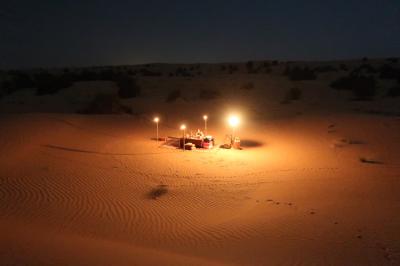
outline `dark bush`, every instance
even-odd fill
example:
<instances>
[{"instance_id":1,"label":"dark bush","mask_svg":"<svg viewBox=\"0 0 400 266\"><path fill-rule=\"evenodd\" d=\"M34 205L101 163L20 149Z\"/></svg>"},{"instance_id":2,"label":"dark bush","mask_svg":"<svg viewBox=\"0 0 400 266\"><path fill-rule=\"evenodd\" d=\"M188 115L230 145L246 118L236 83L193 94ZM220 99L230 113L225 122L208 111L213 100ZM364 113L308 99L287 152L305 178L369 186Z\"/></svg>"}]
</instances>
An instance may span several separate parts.
<instances>
[{"instance_id":1,"label":"dark bush","mask_svg":"<svg viewBox=\"0 0 400 266\"><path fill-rule=\"evenodd\" d=\"M88 114L112 114L131 113L131 109L122 105L121 104L117 96L116 95L106 94L99 94L91 101L87 107L82 110L79 111L79 113Z\"/></svg>"},{"instance_id":2,"label":"dark bush","mask_svg":"<svg viewBox=\"0 0 400 266\"><path fill-rule=\"evenodd\" d=\"M328 65L326 66L319 66L314 68L314 71L318 73L336 72L339 70L333 66Z\"/></svg>"},{"instance_id":3,"label":"dark bush","mask_svg":"<svg viewBox=\"0 0 400 266\"><path fill-rule=\"evenodd\" d=\"M272 71L271 66L269 63L270 62L264 62L262 66L264 68L264 72L266 73L270 73Z\"/></svg>"},{"instance_id":4,"label":"dark bush","mask_svg":"<svg viewBox=\"0 0 400 266\"><path fill-rule=\"evenodd\" d=\"M86 69L79 73L78 78L79 81L90 81L99 80L99 74L94 71L93 71Z\"/></svg>"},{"instance_id":5,"label":"dark bush","mask_svg":"<svg viewBox=\"0 0 400 266\"><path fill-rule=\"evenodd\" d=\"M252 61L248 61L246 64L246 68L248 73L254 73L254 63Z\"/></svg>"},{"instance_id":6,"label":"dark bush","mask_svg":"<svg viewBox=\"0 0 400 266\"><path fill-rule=\"evenodd\" d=\"M372 99L375 95L376 91L376 79L372 76L360 76L351 75L344 77L342 77L332 82L330 86L335 89L340 90L351 90L354 95L356 100L368 100Z\"/></svg>"},{"instance_id":7,"label":"dark bush","mask_svg":"<svg viewBox=\"0 0 400 266\"><path fill-rule=\"evenodd\" d=\"M130 69L131 70L129 70L126 72L130 75L136 75L136 71L134 71Z\"/></svg>"},{"instance_id":8,"label":"dark bush","mask_svg":"<svg viewBox=\"0 0 400 266\"><path fill-rule=\"evenodd\" d=\"M340 66L340 70L344 71L348 71L348 68L346 64L340 64L339 68Z\"/></svg>"},{"instance_id":9,"label":"dark bush","mask_svg":"<svg viewBox=\"0 0 400 266\"><path fill-rule=\"evenodd\" d=\"M358 86L353 87L353 90L352 90L355 97L355 100L369 100L373 99L376 93L376 82L374 78L372 77L368 77L363 80L364 85L361 84Z\"/></svg>"},{"instance_id":10,"label":"dark bush","mask_svg":"<svg viewBox=\"0 0 400 266\"><path fill-rule=\"evenodd\" d=\"M12 82L8 80L4 80L6 81L2 81L0 85L1 89L1 90L4 94L8 94L12 92Z\"/></svg>"},{"instance_id":11,"label":"dark bush","mask_svg":"<svg viewBox=\"0 0 400 266\"><path fill-rule=\"evenodd\" d=\"M362 64L361 66L357 67L351 71L350 75L358 75L369 74L373 74L377 73L377 70L372 66L368 64Z\"/></svg>"},{"instance_id":12,"label":"dark bush","mask_svg":"<svg viewBox=\"0 0 400 266\"><path fill-rule=\"evenodd\" d=\"M146 69L144 69L144 68L140 70L141 75L144 76L157 77L162 76L162 73L160 72L158 72Z\"/></svg>"},{"instance_id":13,"label":"dark bush","mask_svg":"<svg viewBox=\"0 0 400 266\"><path fill-rule=\"evenodd\" d=\"M400 95L400 85L395 85L397 86L391 87L388 91L387 96L390 97L399 97Z\"/></svg>"},{"instance_id":14,"label":"dark bush","mask_svg":"<svg viewBox=\"0 0 400 266\"><path fill-rule=\"evenodd\" d=\"M34 82L28 74L21 72L17 72L13 77L13 82L16 89L29 88L31 88L35 86Z\"/></svg>"},{"instance_id":15,"label":"dark bush","mask_svg":"<svg viewBox=\"0 0 400 266\"><path fill-rule=\"evenodd\" d=\"M351 82L352 77L351 76L347 76L345 77L341 77L331 82L330 87L333 88L337 90L351 90L352 86L352 80Z\"/></svg>"},{"instance_id":16,"label":"dark bush","mask_svg":"<svg viewBox=\"0 0 400 266\"><path fill-rule=\"evenodd\" d=\"M10 71L9 74L10 75L10 79L3 82L2 86L4 91L6 94L10 94L22 89L35 87L35 84L32 78L26 73L19 71Z\"/></svg>"},{"instance_id":17,"label":"dark bush","mask_svg":"<svg viewBox=\"0 0 400 266\"><path fill-rule=\"evenodd\" d=\"M182 68L180 67L176 69L175 74L177 76L186 77L190 77L194 76L185 68Z\"/></svg>"},{"instance_id":18,"label":"dark bush","mask_svg":"<svg viewBox=\"0 0 400 266\"><path fill-rule=\"evenodd\" d=\"M388 64L384 64L380 69L380 78L383 79L399 79L400 77L400 68L396 68Z\"/></svg>"},{"instance_id":19,"label":"dark bush","mask_svg":"<svg viewBox=\"0 0 400 266\"><path fill-rule=\"evenodd\" d=\"M393 57L391 58L387 58L386 60L391 63L397 63L399 60L399 58Z\"/></svg>"},{"instance_id":20,"label":"dark bush","mask_svg":"<svg viewBox=\"0 0 400 266\"><path fill-rule=\"evenodd\" d=\"M65 75L56 76L47 72L42 72L40 73L35 75L35 82L37 90L36 89L36 94L39 95L53 94L64 88L70 87L73 83L69 76L65 74Z\"/></svg>"},{"instance_id":21,"label":"dark bush","mask_svg":"<svg viewBox=\"0 0 400 266\"><path fill-rule=\"evenodd\" d=\"M98 75L97 75L99 80L101 80L110 81L115 79L116 75L112 69L108 69L106 70L100 71Z\"/></svg>"},{"instance_id":22,"label":"dark bush","mask_svg":"<svg viewBox=\"0 0 400 266\"><path fill-rule=\"evenodd\" d=\"M244 90L250 90L254 88L255 87L253 82L250 82L243 84L240 88Z\"/></svg>"},{"instance_id":23,"label":"dark bush","mask_svg":"<svg viewBox=\"0 0 400 266\"><path fill-rule=\"evenodd\" d=\"M238 67L234 65L229 65L229 69L228 70L229 74L233 74L234 72L238 71Z\"/></svg>"},{"instance_id":24,"label":"dark bush","mask_svg":"<svg viewBox=\"0 0 400 266\"><path fill-rule=\"evenodd\" d=\"M292 68L290 67L286 67L284 74L285 75L287 75L289 79L293 81L310 80L314 80L317 78L315 72L311 69L307 67L302 68L300 67L296 67Z\"/></svg>"},{"instance_id":25,"label":"dark bush","mask_svg":"<svg viewBox=\"0 0 400 266\"><path fill-rule=\"evenodd\" d=\"M220 95L219 91L208 89L204 89L202 90L201 90L199 95L200 99L207 100L218 98Z\"/></svg>"},{"instance_id":26,"label":"dark bush","mask_svg":"<svg viewBox=\"0 0 400 266\"><path fill-rule=\"evenodd\" d=\"M174 89L176 90L173 90L169 93L167 97L166 102L173 102L179 98L181 97L181 91L178 89Z\"/></svg>"},{"instance_id":27,"label":"dark bush","mask_svg":"<svg viewBox=\"0 0 400 266\"><path fill-rule=\"evenodd\" d=\"M289 103L294 100L298 100L300 99L302 95L302 91L298 88L291 88L285 95L284 99L283 99L282 103Z\"/></svg>"},{"instance_id":28,"label":"dark bush","mask_svg":"<svg viewBox=\"0 0 400 266\"><path fill-rule=\"evenodd\" d=\"M120 98L131 98L135 97L140 96L141 90L140 86L137 83L135 79L129 76L125 75L121 75L117 77L116 77L115 81L119 89L118 94Z\"/></svg>"}]
</instances>

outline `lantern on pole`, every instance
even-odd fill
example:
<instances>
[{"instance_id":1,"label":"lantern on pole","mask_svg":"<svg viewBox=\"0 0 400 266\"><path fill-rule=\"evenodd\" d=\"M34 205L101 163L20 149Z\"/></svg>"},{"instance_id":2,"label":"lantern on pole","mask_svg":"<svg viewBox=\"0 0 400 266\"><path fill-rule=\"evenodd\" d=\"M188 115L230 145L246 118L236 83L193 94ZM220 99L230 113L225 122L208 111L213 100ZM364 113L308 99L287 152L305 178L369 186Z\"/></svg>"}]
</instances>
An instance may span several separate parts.
<instances>
[{"instance_id":1,"label":"lantern on pole","mask_svg":"<svg viewBox=\"0 0 400 266\"><path fill-rule=\"evenodd\" d=\"M153 120L156 124L156 139L158 145L159 137L159 125L158 125L160 120L159 117L155 117Z\"/></svg>"},{"instance_id":2,"label":"lantern on pole","mask_svg":"<svg viewBox=\"0 0 400 266\"><path fill-rule=\"evenodd\" d=\"M183 151L185 151L185 135L186 125L182 124L180 127L180 131L181 129L183 133Z\"/></svg>"},{"instance_id":3,"label":"lantern on pole","mask_svg":"<svg viewBox=\"0 0 400 266\"><path fill-rule=\"evenodd\" d=\"M207 134L207 124L208 116L207 115L203 115L204 125L204 132L206 136Z\"/></svg>"},{"instance_id":4,"label":"lantern on pole","mask_svg":"<svg viewBox=\"0 0 400 266\"><path fill-rule=\"evenodd\" d=\"M235 128L239 125L240 121L240 120L237 116L233 115L232 115L228 118L228 122L232 129L231 142L232 145L235 137L234 135L235 133Z\"/></svg>"}]
</instances>

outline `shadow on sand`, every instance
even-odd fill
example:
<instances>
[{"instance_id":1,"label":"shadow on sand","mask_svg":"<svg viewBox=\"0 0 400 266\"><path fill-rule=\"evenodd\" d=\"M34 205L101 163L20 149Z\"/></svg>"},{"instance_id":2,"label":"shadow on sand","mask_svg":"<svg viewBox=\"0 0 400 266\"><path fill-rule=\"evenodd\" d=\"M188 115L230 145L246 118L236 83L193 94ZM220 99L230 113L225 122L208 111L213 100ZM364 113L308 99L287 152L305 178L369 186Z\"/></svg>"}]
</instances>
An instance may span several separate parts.
<instances>
[{"instance_id":1,"label":"shadow on sand","mask_svg":"<svg viewBox=\"0 0 400 266\"><path fill-rule=\"evenodd\" d=\"M264 144L258 141L246 139L242 139L240 142L240 146L244 148L251 148L260 147L264 145Z\"/></svg>"},{"instance_id":2,"label":"shadow on sand","mask_svg":"<svg viewBox=\"0 0 400 266\"><path fill-rule=\"evenodd\" d=\"M175 153L171 151L169 152L163 152L143 153L114 153L102 152L87 150L72 148L60 146L52 145L48 144L46 145L42 145L40 146L45 147L50 149L54 149L66 151L84 153L94 154L103 155L108 155L127 156L132 156L151 155L155 155L167 153Z\"/></svg>"}]
</instances>

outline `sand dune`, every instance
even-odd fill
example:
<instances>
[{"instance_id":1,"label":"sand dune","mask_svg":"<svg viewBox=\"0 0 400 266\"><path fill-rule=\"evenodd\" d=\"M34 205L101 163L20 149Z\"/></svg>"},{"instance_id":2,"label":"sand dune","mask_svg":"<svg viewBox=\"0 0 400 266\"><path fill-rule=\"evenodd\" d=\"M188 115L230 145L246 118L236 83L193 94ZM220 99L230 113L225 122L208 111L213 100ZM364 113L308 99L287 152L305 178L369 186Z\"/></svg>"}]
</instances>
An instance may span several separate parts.
<instances>
[{"instance_id":1,"label":"sand dune","mask_svg":"<svg viewBox=\"0 0 400 266\"><path fill-rule=\"evenodd\" d=\"M81 115L72 113L84 107L99 93L117 93L118 88L112 81L95 81L77 82L71 87L52 95L36 96L33 89L19 90L0 99L0 252L0 265L322 265L398 265L400 260L400 193L400 127L398 99L385 97L386 89L394 82L379 80L379 90L373 101L350 101L350 91L337 91L328 87L331 81L348 73L342 70L318 74L318 80L292 81L282 75L287 65L293 66L305 64L286 62L272 67L272 72L247 73L245 64L236 64L239 70L232 75L222 71L221 65L201 65L202 74L185 77L170 75L179 67L194 67L198 66L155 65L148 68L163 72L163 76L137 78L142 90L142 97L120 100L132 111L130 115ZM244 150L228 150L222 149L185 151L155 143L154 114L161 115L160 132L161 137L182 135L178 125L185 122L191 132L203 127L202 115L207 112L209 133L221 144L231 130L226 124L226 115L233 111L241 114L242 122L236 132L241 138ZM286 92L293 87L301 89L303 98L284 102ZM214 99L201 99L198 94L205 89L220 91L220 96ZM181 89L181 97L172 102L166 102L166 97L175 88ZM361 61L348 61L347 68L359 68ZM368 63L378 67L385 61L372 60ZM327 62L323 64L338 67L341 62ZM321 66L322 62L309 62L310 67ZM242 87L251 82L250 90Z\"/></svg>"},{"instance_id":2,"label":"sand dune","mask_svg":"<svg viewBox=\"0 0 400 266\"><path fill-rule=\"evenodd\" d=\"M292 121L290 126L278 120L264 124L268 131L258 131L254 125L248 124L246 132L242 132L243 138L269 140L260 146L239 151L221 150L186 152L157 146L149 137L153 126L140 118L112 116L38 115L5 115L1 117L0 207L1 221L1 264L86 264L151 265L162 263L174 265L251 264L293 265L304 264L360 265L370 264L379 265L396 264L400 250L398 231L399 220L398 175L400 170L398 120L356 115L333 116L329 119L335 122L337 133L328 133L329 122L323 117L301 117ZM366 154L377 156L385 162L381 165L362 164L358 157ZM343 146L331 146L332 142L338 139L356 137L367 144L353 144L345 141ZM162 184L166 191L154 199L148 196L150 192ZM175 134L173 129L164 129L163 134ZM372 125L369 130L365 131L362 125ZM394 130L384 130L389 125Z\"/></svg>"}]
</instances>

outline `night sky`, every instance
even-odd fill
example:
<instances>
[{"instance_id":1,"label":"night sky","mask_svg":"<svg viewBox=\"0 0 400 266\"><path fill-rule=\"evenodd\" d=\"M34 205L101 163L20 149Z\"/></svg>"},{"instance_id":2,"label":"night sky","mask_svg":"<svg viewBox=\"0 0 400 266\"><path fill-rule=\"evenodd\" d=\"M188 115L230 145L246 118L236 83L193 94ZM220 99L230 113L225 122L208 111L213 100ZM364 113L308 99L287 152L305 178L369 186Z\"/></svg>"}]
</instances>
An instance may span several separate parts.
<instances>
[{"instance_id":1,"label":"night sky","mask_svg":"<svg viewBox=\"0 0 400 266\"><path fill-rule=\"evenodd\" d=\"M370 57L379 57L400 56L400 0L320 1L289 1L285 0L271 1L151 1L65 1L61 0L15 1L0 4L0 68L47 66L73 66L135 64L155 62L226 62L269 59L290 60L319 60Z\"/></svg>"}]
</instances>

